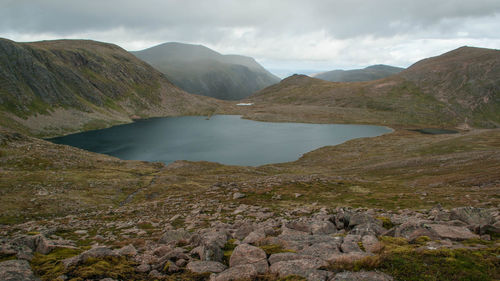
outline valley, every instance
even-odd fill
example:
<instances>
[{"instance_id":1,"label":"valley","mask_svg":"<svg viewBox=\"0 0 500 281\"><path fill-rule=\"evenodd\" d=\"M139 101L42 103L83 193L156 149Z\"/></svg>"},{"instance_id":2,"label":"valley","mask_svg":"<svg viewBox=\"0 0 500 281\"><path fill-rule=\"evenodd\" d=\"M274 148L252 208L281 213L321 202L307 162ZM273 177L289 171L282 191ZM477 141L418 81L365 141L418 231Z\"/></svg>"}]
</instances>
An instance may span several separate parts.
<instances>
[{"instance_id":1,"label":"valley","mask_svg":"<svg viewBox=\"0 0 500 281\"><path fill-rule=\"evenodd\" d=\"M26 59L26 63L18 64L8 59L1 60L0 85L0 274L8 272L7 268L19 268L26 280L178 280L361 280L492 280L499 279L500 181L499 51L467 47L421 61L393 76L366 82L330 82L299 75L289 77L238 102L253 103L248 106L187 93L173 85L163 74L118 47L92 42L63 42L19 43L2 41L0 45ZM45 141L39 136L52 136L106 127L140 118L187 115L211 116L217 114L236 114L252 120L279 122L366 124L390 126L395 132L375 137L351 140L339 145L322 147L305 154L296 161L251 167L226 165L210 162L176 161L168 165L159 162L127 161ZM455 134L425 134L414 130L428 128L457 130ZM48 80L31 79L33 73Z\"/></svg>"}]
</instances>

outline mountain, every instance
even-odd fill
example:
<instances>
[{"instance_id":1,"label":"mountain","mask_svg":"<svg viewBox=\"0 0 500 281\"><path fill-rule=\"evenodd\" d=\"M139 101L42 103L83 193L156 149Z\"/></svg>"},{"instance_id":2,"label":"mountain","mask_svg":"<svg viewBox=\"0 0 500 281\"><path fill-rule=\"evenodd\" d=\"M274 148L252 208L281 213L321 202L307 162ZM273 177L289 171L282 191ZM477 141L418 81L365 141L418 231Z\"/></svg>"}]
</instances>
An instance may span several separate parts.
<instances>
[{"instance_id":1,"label":"mountain","mask_svg":"<svg viewBox=\"0 0 500 281\"><path fill-rule=\"evenodd\" d=\"M251 96L249 100L257 104L290 105L330 107L330 113L335 119L345 122L365 122L406 126L469 127L495 128L500 126L500 50L463 47L439 56L422 60L398 74L380 80L365 82L331 82L299 75L292 76Z\"/></svg>"},{"instance_id":2,"label":"mountain","mask_svg":"<svg viewBox=\"0 0 500 281\"><path fill-rule=\"evenodd\" d=\"M129 122L134 118L189 114L197 114L213 111L217 103L205 97L188 94L175 86L161 73L118 46L99 42L83 40L62 40L27 43L18 43L5 39L0 39L0 126L36 135L52 135L90 129L100 128L119 123Z\"/></svg>"},{"instance_id":3,"label":"mountain","mask_svg":"<svg viewBox=\"0 0 500 281\"><path fill-rule=\"evenodd\" d=\"M373 65L367 67L363 69L345 70L336 70L324 72L312 76L315 78L333 82L347 82L368 81L381 79L401 72L404 68L395 67L386 65Z\"/></svg>"},{"instance_id":4,"label":"mountain","mask_svg":"<svg viewBox=\"0 0 500 281\"><path fill-rule=\"evenodd\" d=\"M149 63L167 76L169 80L184 90L191 93L208 96L220 99L231 100L236 100L244 98L255 92L273 84L277 83L281 80L269 72L256 62L253 58L235 55L222 55L208 48L201 45L196 45L177 43L166 43L143 50L132 53L139 58Z\"/></svg>"}]
</instances>

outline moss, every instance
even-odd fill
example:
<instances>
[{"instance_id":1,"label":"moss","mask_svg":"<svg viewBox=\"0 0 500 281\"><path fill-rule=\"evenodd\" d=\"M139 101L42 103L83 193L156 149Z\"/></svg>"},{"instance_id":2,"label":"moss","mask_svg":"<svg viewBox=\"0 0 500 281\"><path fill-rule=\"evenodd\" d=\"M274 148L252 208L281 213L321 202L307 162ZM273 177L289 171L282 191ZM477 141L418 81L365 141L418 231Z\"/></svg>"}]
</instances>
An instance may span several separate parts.
<instances>
[{"instance_id":1,"label":"moss","mask_svg":"<svg viewBox=\"0 0 500 281\"><path fill-rule=\"evenodd\" d=\"M211 273L210 272L206 273L196 273L189 271L185 271L183 272L175 273L171 275L166 276L161 280L170 281L204 281L209 279ZM145 279L148 280L150 279Z\"/></svg>"},{"instance_id":2,"label":"moss","mask_svg":"<svg viewBox=\"0 0 500 281\"><path fill-rule=\"evenodd\" d=\"M139 228L145 230L151 230L156 228L150 223L140 223L136 226Z\"/></svg>"},{"instance_id":3,"label":"moss","mask_svg":"<svg viewBox=\"0 0 500 281\"><path fill-rule=\"evenodd\" d=\"M11 215L13 216L0 216L0 225L12 225L20 223L24 221L24 218L16 215Z\"/></svg>"},{"instance_id":4,"label":"moss","mask_svg":"<svg viewBox=\"0 0 500 281\"><path fill-rule=\"evenodd\" d=\"M273 255L271 254L281 253L290 252L294 253L295 251L287 249L284 249L282 246L274 244L269 244L271 245L267 245L259 246L259 248L263 249L268 256Z\"/></svg>"},{"instance_id":5,"label":"moss","mask_svg":"<svg viewBox=\"0 0 500 281\"><path fill-rule=\"evenodd\" d=\"M382 222L382 226L387 229L390 229L395 226L393 222L388 217L378 216L380 217L376 217L376 219L381 221Z\"/></svg>"},{"instance_id":6,"label":"moss","mask_svg":"<svg viewBox=\"0 0 500 281\"><path fill-rule=\"evenodd\" d=\"M178 218L171 222L171 225L175 228L182 228L184 225L184 219L179 217L180 218Z\"/></svg>"},{"instance_id":7,"label":"moss","mask_svg":"<svg viewBox=\"0 0 500 281\"><path fill-rule=\"evenodd\" d=\"M64 273L70 278L95 279L110 278L124 280L136 279L135 267L136 263L128 260L124 257L116 257L108 256L110 257L96 258L88 258L83 264L79 264L71 267Z\"/></svg>"},{"instance_id":8,"label":"moss","mask_svg":"<svg viewBox=\"0 0 500 281\"><path fill-rule=\"evenodd\" d=\"M349 271L373 270L378 268L381 263L381 256L368 256L357 260L346 259L344 260L341 259L329 264L330 265L326 268L330 271L336 272Z\"/></svg>"},{"instance_id":9,"label":"moss","mask_svg":"<svg viewBox=\"0 0 500 281\"><path fill-rule=\"evenodd\" d=\"M168 272L169 268L170 268L171 264L168 260L164 265L162 271L164 272Z\"/></svg>"},{"instance_id":10,"label":"moss","mask_svg":"<svg viewBox=\"0 0 500 281\"><path fill-rule=\"evenodd\" d=\"M31 261L31 265L35 273L40 276L42 280L53 280L64 273L65 268L61 261L67 258L69 258L77 255L82 251L78 249L60 248L53 250L50 254L44 255L35 252L33 259Z\"/></svg>"},{"instance_id":11,"label":"moss","mask_svg":"<svg viewBox=\"0 0 500 281\"><path fill-rule=\"evenodd\" d=\"M420 236L416 238L413 242L415 244L425 245L428 242L432 240L427 236Z\"/></svg>"},{"instance_id":12,"label":"moss","mask_svg":"<svg viewBox=\"0 0 500 281\"><path fill-rule=\"evenodd\" d=\"M345 271L376 270L384 272L394 277L395 280L432 280L436 281L447 280L497 280L500 275L500 247L477 250L456 249L423 250L419 248L421 244L410 244L406 239L392 237L382 236L378 239L385 245L383 252L379 255L371 256L355 261L349 259L337 261L329 265L328 269L336 272ZM416 239L423 243L431 240L428 237L423 236Z\"/></svg>"},{"instance_id":13,"label":"moss","mask_svg":"<svg viewBox=\"0 0 500 281\"><path fill-rule=\"evenodd\" d=\"M500 275L500 260L498 257L499 250L471 251L460 249L456 250L442 249L441 250L425 251L393 252L385 256L379 268L392 276L397 280L471 280L490 280L497 279Z\"/></svg>"},{"instance_id":14,"label":"moss","mask_svg":"<svg viewBox=\"0 0 500 281\"><path fill-rule=\"evenodd\" d=\"M483 240L475 238L473 239L468 239L461 242L463 244L467 246L485 245L490 246L494 245L497 242L495 241L491 241Z\"/></svg>"},{"instance_id":15,"label":"moss","mask_svg":"<svg viewBox=\"0 0 500 281\"><path fill-rule=\"evenodd\" d=\"M14 254L0 254L0 262L3 262L4 261L16 259L16 255Z\"/></svg>"},{"instance_id":16,"label":"moss","mask_svg":"<svg viewBox=\"0 0 500 281\"><path fill-rule=\"evenodd\" d=\"M364 246L362 242L360 241L358 242L357 243L359 247L362 251L366 251Z\"/></svg>"},{"instance_id":17,"label":"moss","mask_svg":"<svg viewBox=\"0 0 500 281\"><path fill-rule=\"evenodd\" d=\"M233 242L237 241L234 239L229 239L224 246L222 250L223 250L224 257L223 258L223 263L227 265L229 265L229 261L234 249L235 249L237 245Z\"/></svg>"}]
</instances>

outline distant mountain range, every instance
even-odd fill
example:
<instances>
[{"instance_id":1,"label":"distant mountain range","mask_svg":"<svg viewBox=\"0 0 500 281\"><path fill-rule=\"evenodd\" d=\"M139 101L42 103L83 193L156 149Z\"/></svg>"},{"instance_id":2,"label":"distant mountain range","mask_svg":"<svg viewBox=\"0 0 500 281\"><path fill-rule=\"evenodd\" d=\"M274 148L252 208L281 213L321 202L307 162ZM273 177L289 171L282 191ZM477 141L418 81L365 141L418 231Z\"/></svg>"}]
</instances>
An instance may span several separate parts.
<instances>
[{"instance_id":1,"label":"distant mountain range","mask_svg":"<svg viewBox=\"0 0 500 281\"><path fill-rule=\"evenodd\" d=\"M319 73L311 76L312 77L328 81L335 82L349 82L368 81L380 79L396 74L404 70L404 68L397 67L385 65L373 65L363 69L345 70L336 70Z\"/></svg>"},{"instance_id":2,"label":"distant mountain range","mask_svg":"<svg viewBox=\"0 0 500 281\"><path fill-rule=\"evenodd\" d=\"M422 60L396 75L375 81L343 83L334 83L302 75L294 75L251 96L247 101L262 105L291 105L329 107L332 114L346 122L357 122L397 124L404 126L469 127L495 128L500 126L500 50L467 47L463 47L439 56Z\"/></svg>"},{"instance_id":3,"label":"distant mountain range","mask_svg":"<svg viewBox=\"0 0 500 281\"><path fill-rule=\"evenodd\" d=\"M190 114L201 114L205 112L213 112L217 106L216 102L206 97L191 95L176 87L161 73L118 46L110 44L84 40L62 40L27 43L18 43L0 38L0 125L17 131L39 135L53 135L104 127L119 123L129 122L134 118Z\"/></svg>"},{"instance_id":4,"label":"distant mountain range","mask_svg":"<svg viewBox=\"0 0 500 281\"><path fill-rule=\"evenodd\" d=\"M236 100L244 98L255 92L273 84L277 83L281 80L265 69L252 58L238 55L222 55L202 45L195 45L171 42L152 47L141 51L131 52L137 57L147 62L166 75L169 80L184 90L190 93L208 96L220 99L231 100Z\"/></svg>"}]
</instances>

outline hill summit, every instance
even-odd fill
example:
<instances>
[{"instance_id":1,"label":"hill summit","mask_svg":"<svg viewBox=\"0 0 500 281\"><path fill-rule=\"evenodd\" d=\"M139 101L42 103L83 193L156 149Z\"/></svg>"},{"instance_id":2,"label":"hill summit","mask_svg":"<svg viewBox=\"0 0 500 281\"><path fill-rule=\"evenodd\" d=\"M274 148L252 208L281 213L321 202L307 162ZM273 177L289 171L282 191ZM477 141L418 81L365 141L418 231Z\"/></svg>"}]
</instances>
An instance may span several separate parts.
<instances>
[{"instance_id":1,"label":"hill summit","mask_svg":"<svg viewBox=\"0 0 500 281\"><path fill-rule=\"evenodd\" d=\"M228 100L236 100L244 98L257 91L273 84L278 83L280 79L269 72L254 60L253 58L239 55L223 55L202 45L196 45L173 42L169 42L140 51L132 52L137 57L147 62L166 75L171 82L188 92Z\"/></svg>"},{"instance_id":2,"label":"hill summit","mask_svg":"<svg viewBox=\"0 0 500 281\"><path fill-rule=\"evenodd\" d=\"M324 72L312 76L315 78L333 82L349 82L368 81L380 79L396 74L400 72L405 69L401 68L387 65L378 64L380 65L375 65L369 66L363 69L343 70L336 70Z\"/></svg>"},{"instance_id":3,"label":"hill summit","mask_svg":"<svg viewBox=\"0 0 500 281\"><path fill-rule=\"evenodd\" d=\"M77 131L101 128L115 124L129 122L133 119L138 118L187 114L195 114L208 108L216 103L207 98L188 94L172 84L164 75L118 46L111 44L87 40L62 40L20 43L0 38L0 126L31 134L42 135L56 135Z\"/></svg>"}]
</instances>

